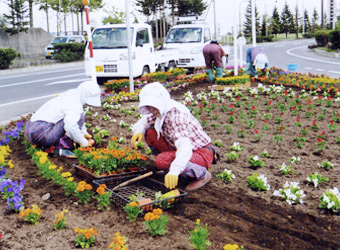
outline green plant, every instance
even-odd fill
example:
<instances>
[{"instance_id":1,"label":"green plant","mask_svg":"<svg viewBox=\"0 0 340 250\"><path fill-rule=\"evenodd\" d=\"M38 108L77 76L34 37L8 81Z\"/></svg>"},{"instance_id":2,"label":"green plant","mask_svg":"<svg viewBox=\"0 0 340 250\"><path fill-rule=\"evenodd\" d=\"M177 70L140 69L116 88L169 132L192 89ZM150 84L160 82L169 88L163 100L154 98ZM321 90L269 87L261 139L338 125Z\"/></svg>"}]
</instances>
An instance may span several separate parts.
<instances>
[{"instance_id":1,"label":"green plant","mask_svg":"<svg viewBox=\"0 0 340 250\"><path fill-rule=\"evenodd\" d=\"M251 156L248 160L250 169L251 168L256 169L259 167L264 167L265 165L265 163L261 160L259 158L256 154L255 156Z\"/></svg>"},{"instance_id":2,"label":"green plant","mask_svg":"<svg viewBox=\"0 0 340 250\"><path fill-rule=\"evenodd\" d=\"M232 172L231 170L225 169L223 171L217 174L216 173L216 177L227 183L231 183L232 179L236 178L235 177L235 176Z\"/></svg>"},{"instance_id":3,"label":"green plant","mask_svg":"<svg viewBox=\"0 0 340 250\"><path fill-rule=\"evenodd\" d=\"M200 219L197 219L196 222L195 229L191 231L189 231L190 237L191 246L195 248L193 249L200 250L204 250L208 248L211 244L207 239L209 235L209 230L206 223L204 227L203 228L200 224Z\"/></svg>"},{"instance_id":4,"label":"green plant","mask_svg":"<svg viewBox=\"0 0 340 250\"><path fill-rule=\"evenodd\" d=\"M76 247L79 246L82 248L87 248L91 247L95 245L95 235L99 234L98 233L98 231L93 228L88 229L84 229L76 228L74 230L77 234L75 245Z\"/></svg>"},{"instance_id":5,"label":"green plant","mask_svg":"<svg viewBox=\"0 0 340 250\"><path fill-rule=\"evenodd\" d=\"M63 211L57 213L56 218L54 222L54 229L56 230L60 230L65 228L66 226L66 221L65 214L69 212L68 211L64 209L63 210Z\"/></svg>"},{"instance_id":6,"label":"green plant","mask_svg":"<svg viewBox=\"0 0 340 250\"><path fill-rule=\"evenodd\" d=\"M283 140L282 136L278 135L274 135L273 142L275 142L279 144L280 144L284 141Z\"/></svg>"},{"instance_id":7,"label":"green plant","mask_svg":"<svg viewBox=\"0 0 340 250\"><path fill-rule=\"evenodd\" d=\"M291 171L291 167L290 165L286 165L284 162L280 167L279 165L279 169L281 172L282 173L285 175L291 174L295 174L295 173L292 169Z\"/></svg>"},{"instance_id":8,"label":"green plant","mask_svg":"<svg viewBox=\"0 0 340 250\"><path fill-rule=\"evenodd\" d=\"M317 139L316 146L316 150L317 152L321 152L325 150L325 147L326 141L322 139L319 137Z\"/></svg>"},{"instance_id":9,"label":"green plant","mask_svg":"<svg viewBox=\"0 0 340 250\"><path fill-rule=\"evenodd\" d=\"M258 173L255 173L251 176L249 176L246 178L247 182L247 186L248 186L255 191L265 191L270 190L270 186L267 182L267 177L266 177L263 175L258 175Z\"/></svg>"},{"instance_id":10,"label":"green plant","mask_svg":"<svg viewBox=\"0 0 340 250\"><path fill-rule=\"evenodd\" d=\"M38 224L38 222L40 218L42 211L40 207L36 205L32 205L32 209L30 208L24 209L23 208L21 212L20 210L19 217L23 217L25 221L30 223L33 224Z\"/></svg>"},{"instance_id":11,"label":"green plant","mask_svg":"<svg viewBox=\"0 0 340 250\"><path fill-rule=\"evenodd\" d=\"M243 145L242 147L239 142L234 142L232 146L230 148L231 150L236 151L243 151L244 147L243 149Z\"/></svg>"},{"instance_id":12,"label":"green plant","mask_svg":"<svg viewBox=\"0 0 340 250\"><path fill-rule=\"evenodd\" d=\"M318 163L318 166L324 169L328 170L333 168L334 166L331 162L327 161L323 161L320 165L320 163Z\"/></svg>"},{"instance_id":13,"label":"green plant","mask_svg":"<svg viewBox=\"0 0 340 250\"><path fill-rule=\"evenodd\" d=\"M334 187L333 189L326 190L326 191L320 198L320 203L319 207L324 209L328 209L335 213L339 213L340 211L340 193L338 189L339 188Z\"/></svg>"},{"instance_id":14,"label":"green plant","mask_svg":"<svg viewBox=\"0 0 340 250\"><path fill-rule=\"evenodd\" d=\"M298 182L290 182L289 184L288 180L284 185L284 187L283 189L275 190L273 194L275 196L281 197L282 198L290 205L298 203L298 202L302 204L303 203L303 199L305 196L304 191L300 189L299 184Z\"/></svg>"},{"instance_id":15,"label":"green plant","mask_svg":"<svg viewBox=\"0 0 340 250\"><path fill-rule=\"evenodd\" d=\"M12 64L14 59L20 55L11 47L9 48L0 48L0 69L8 69L11 64Z\"/></svg>"},{"instance_id":16,"label":"green plant","mask_svg":"<svg viewBox=\"0 0 340 250\"><path fill-rule=\"evenodd\" d=\"M62 62L67 62L76 61L80 60L84 58L85 44L81 43L60 43L54 45L54 50L55 50L54 54L54 58L55 60L59 60Z\"/></svg>"},{"instance_id":17,"label":"green plant","mask_svg":"<svg viewBox=\"0 0 340 250\"><path fill-rule=\"evenodd\" d=\"M327 177L322 177L322 175L317 173L316 171L314 174L308 175L307 180L308 181L313 183L314 187L316 187L317 188L319 184L322 184L320 183L325 182L329 180Z\"/></svg>"},{"instance_id":18,"label":"green plant","mask_svg":"<svg viewBox=\"0 0 340 250\"><path fill-rule=\"evenodd\" d=\"M270 155L266 149L259 154L261 157L267 158L270 158Z\"/></svg>"},{"instance_id":19,"label":"green plant","mask_svg":"<svg viewBox=\"0 0 340 250\"><path fill-rule=\"evenodd\" d=\"M137 203L138 202L132 201L128 203L124 206L124 209L127 214L127 216L126 218L131 222L135 222L139 214L140 214L144 211L139 207Z\"/></svg>"},{"instance_id":20,"label":"green plant","mask_svg":"<svg viewBox=\"0 0 340 250\"><path fill-rule=\"evenodd\" d=\"M226 153L225 155L227 158L227 162L230 163L237 160L238 158L238 154L234 151L229 152L231 153Z\"/></svg>"},{"instance_id":21,"label":"green plant","mask_svg":"<svg viewBox=\"0 0 340 250\"><path fill-rule=\"evenodd\" d=\"M151 236L161 235L165 235L167 226L169 221L168 222L168 218L165 214L164 216L163 213L162 209L158 208L154 209L153 210L153 211L146 214L145 213L144 220L146 220L142 223L145 225L146 230L148 230L151 234Z\"/></svg>"},{"instance_id":22,"label":"green plant","mask_svg":"<svg viewBox=\"0 0 340 250\"><path fill-rule=\"evenodd\" d=\"M213 144L218 147L222 147L223 145L223 141L222 143L221 139L217 139L215 140L214 140Z\"/></svg>"},{"instance_id":23,"label":"green plant","mask_svg":"<svg viewBox=\"0 0 340 250\"><path fill-rule=\"evenodd\" d=\"M105 210L109 210L110 200L110 198L112 194L111 192L107 192L106 189L107 188L106 184L101 184L96 190L97 194L94 196L92 197L95 198L97 200L98 204L98 210L102 210L101 209Z\"/></svg>"},{"instance_id":24,"label":"green plant","mask_svg":"<svg viewBox=\"0 0 340 250\"><path fill-rule=\"evenodd\" d=\"M85 181L80 181L77 186L76 191L73 195L79 199L78 202L81 204L87 204L92 196L93 194L92 187L91 185L86 183Z\"/></svg>"}]
</instances>

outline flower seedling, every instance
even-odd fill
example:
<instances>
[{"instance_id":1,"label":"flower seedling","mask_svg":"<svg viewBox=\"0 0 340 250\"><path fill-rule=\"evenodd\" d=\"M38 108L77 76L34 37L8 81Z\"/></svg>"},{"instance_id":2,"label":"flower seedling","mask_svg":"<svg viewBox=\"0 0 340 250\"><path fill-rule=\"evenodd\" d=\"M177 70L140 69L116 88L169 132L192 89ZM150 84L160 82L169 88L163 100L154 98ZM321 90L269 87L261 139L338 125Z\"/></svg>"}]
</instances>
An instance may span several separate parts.
<instances>
[{"instance_id":1,"label":"flower seedling","mask_svg":"<svg viewBox=\"0 0 340 250\"><path fill-rule=\"evenodd\" d=\"M307 127L303 127L300 131L299 134L301 134L303 136L307 136L309 132Z\"/></svg>"},{"instance_id":2,"label":"flower seedling","mask_svg":"<svg viewBox=\"0 0 340 250\"><path fill-rule=\"evenodd\" d=\"M124 209L127 214L127 217L126 217L131 223L135 222L139 214L140 214L144 211L138 205L136 201L132 201L130 202L124 206ZM131 201L131 196L130 199Z\"/></svg>"},{"instance_id":3,"label":"flower seedling","mask_svg":"<svg viewBox=\"0 0 340 250\"><path fill-rule=\"evenodd\" d=\"M257 191L265 191L270 190L270 186L267 182L267 177L266 177L263 175L258 175L258 173L255 173L251 176L249 176L245 179L247 179L247 186L249 186L252 190Z\"/></svg>"},{"instance_id":4,"label":"flower seedling","mask_svg":"<svg viewBox=\"0 0 340 250\"><path fill-rule=\"evenodd\" d=\"M255 127L255 123L253 119L248 119L250 120L245 120L247 121L243 122L247 124L247 128L250 129L254 128Z\"/></svg>"},{"instance_id":5,"label":"flower seedling","mask_svg":"<svg viewBox=\"0 0 340 250\"><path fill-rule=\"evenodd\" d=\"M314 131L318 131L319 129L319 127L315 120L314 120L312 124L311 129Z\"/></svg>"},{"instance_id":6,"label":"flower seedling","mask_svg":"<svg viewBox=\"0 0 340 250\"><path fill-rule=\"evenodd\" d=\"M278 143L276 144L281 144L283 141L283 139L281 135L274 135L273 142Z\"/></svg>"},{"instance_id":7,"label":"flower seedling","mask_svg":"<svg viewBox=\"0 0 340 250\"><path fill-rule=\"evenodd\" d=\"M260 167L264 167L265 165L265 163L261 160L259 158L256 154L255 156L251 156L248 160L250 169L251 168L256 169Z\"/></svg>"},{"instance_id":8,"label":"flower seedling","mask_svg":"<svg viewBox=\"0 0 340 250\"><path fill-rule=\"evenodd\" d=\"M99 232L95 229L94 228L86 229L75 228L74 230L77 234L75 245L76 247L80 246L82 248L87 248L91 247L95 245L95 235L99 234L97 233Z\"/></svg>"},{"instance_id":9,"label":"flower seedling","mask_svg":"<svg viewBox=\"0 0 340 250\"><path fill-rule=\"evenodd\" d=\"M225 169L223 171L217 174L216 173L216 177L220 179L224 182L227 183L231 183L232 179L235 179L236 178L234 174L233 174L231 170Z\"/></svg>"},{"instance_id":10,"label":"flower seedling","mask_svg":"<svg viewBox=\"0 0 340 250\"><path fill-rule=\"evenodd\" d=\"M112 242L109 246L109 250L128 250L127 239L125 236L121 236L120 232L118 232L114 234L114 237Z\"/></svg>"},{"instance_id":11,"label":"flower seedling","mask_svg":"<svg viewBox=\"0 0 340 250\"><path fill-rule=\"evenodd\" d=\"M319 137L317 139L316 146L316 150L317 152L321 152L325 150L326 145L325 145L326 143L327 142Z\"/></svg>"},{"instance_id":12,"label":"flower seedling","mask_svg":"<svg viewBox=\"0 0 340 250\"><path fill-rule=\"evenodd\" d=\"M324 169L328 170L333 168L334 166L331 162L327 161L323 161L320 165L320 163L318 163L318 166Z\"/></svg>"},{"instance_id":13,"label":"flower seedling","mask_svg":"<svg viewBox=\"0 0 340 250\"><path fill-rule=\"evenodd\" d=\"M256 142L260 141L260 140L262 136L261 132L260 134L258 130L254 129L254 139Z\"/></svg>"},{"instance_id":14,"label":"flower seedling","mask_svg":"<svg viewBox=\"0 0 340 250\"><path fill-rule=\"evenodd\" d=\"M340 193L337 187L333 187L335 188L327 190L326 191L320 198L320 202L321 202L319 206L321 208L330 210L333 212L338 214L340 211Z\"/></svg>"},{"instance_id":15,"label":"flower seedling","mask_svg":"<svg viewBox=\"0 0 340 250\"><path fill-rule=\"evenodd\" d=\"M268 152L266 148L265 150L260 153L259 155L264 158L270 158L270 154Z\"/></svg>"},{"instance_id":16,"label":"flower seedling","mask_svg":"<svg viewBox=\"0 0 340 250\"><path fill-rule=\"evenodd\" d=\"M232 131L232 125L223 125L224 131L223 132L227 134L230 134Z\"/></svg>"},{"instance_id":17,"label":"flower seedling","mask_svg":"<svg viewBox=\"0 0 340 250\"><path fill-rule=\"evenodd\" d=\"M283 121L283 117L282 119L283 115L284 114L281 114L275 118L275 121L279 124L281 124Z\"/></svg>"},{"instance_id":18,"label":"flower seedling","mask_svg":"<svg viewBox=\"0 0 340 250\"><path fill-rule=\"evenodd\" d=\"M225 155L227 159L228 164L229 163L233 162L237 160L239 155L234 151L229 152L231 153L226 153Z\"/></svg>"},{"instance_id":19,"label":"flower seedling","mask_svg":"<svg viewBox=\"0 0 340 250\"><path fill-rule=\"evenodd\" d=\"M282 174L286 175L291 174L295 174L295 173L292 169L291 171L291 167L290 165L286 165L284 162L280 167L279 165L279 170L280 170Z\"/></svg>"},{"instance_id":20,"label":"flower seedling","mask_svg":"<svg viewBox=\"0 0 340 250\"><path fill-rule=\"evenodd\" d=\"M216 139L213 143L214 145L218 147L222 147L223 145L223 141L222 143L221 139Z\"/></svg>"},{"instance_id":21,"label":"flower seedling","mask_svg":"<svg viewBox=\"0 0 340 250\"><path fill-rule=\"evenodd\" d=\"M78 202L81 204L88 204L89 201L91 196L93 195L92 187L91 185L86 183L85 181L80 181L77 186L76 191L73 195L79 199Z\"/></svg>"},{"instance_id":22,"label":"flower seedling","mask_svg":"<svg viewBox=\"0 0 340 250\"><path fill-rule=\"evenodd\" d=\"M337 128L337 126L334 122L334 120L332 120L329 125L329 129L333 132L335 132Z\"/></svg>"},{"instance_id":23,"label":"flower seedling","mask_svg":"<svg viewBox=\"0 0 340 250\"><path fill-rule=\"evenodd\" d=\"M317 188L319 184L322 184L320 183L325 182L329 180L327 177L322 177L322 175L317 173L316 171L314 174L312 174L307 177L307 181L312 182L315 188Z\"/></svg>"},{"instance_id":24,"label":"flower seedling","mask_svg":"<svg viewBox=\"0 0 340 250\"><path fill-rule=\"evenodd\" d=\"M36 205L32 205L32 210L31 208L23 209L22 210L19 214L19 217L24 218L24 222L25 221L32 224L38 224L38 222L40 218L42 211L40 207Z\"/></svg>"},{"instance_id":25,"label":"flower seedling","mask_svg":"<svg viewBox=\"0 0 340 250\"><path fill-rule=\"evenodd\" d=\"M296 121L294 124L295 127L301 127L302 125L300 121L300 118L298 117L297 116Z\"/></svg>"},{"instance_id":26,"label":"flower seedling","mask_svg":"<svg viewBox=\"0 0 340 250\"><path fill-rule=\"evenodd\" d=\"M107 188L106 184L102 184L96 189L96 193L98 193L94 196L93 197L97 200L98 204L98 210L109 210L110 200L110 198L112 194L111 192L107 192L106 189Z\"/></svg>"},{"instance_id":27,"label":"flower seedling","mask_svg":"<svg viewBox=\"0 0 340 250\"><path fill-rule=\"evenodd\" d=\"M236 151L243 151L244 147L243 149L243 145L242 147L239 142L234 142L232 146L230 148L231 150Z\"/></svg>"},{"instance_id":28,"label":"flower seedling","mask_svg":"<svg viewBox=\"0 0 340 250\"><path fill-rule=\"evenodd\" d=\"M247 133L243 128L242 129L237 131L237 136L240 138L244 138L246 133Z\"/></svg>"},{"instance_id":29,"label":"flower seedling","mask_svg":"<svg viewBox=\"0 0 340 250\"><path fill-rule=\"evenodd\" d=\"M293 164L297 163L301 161L301 158L300 157L296 157L294 156L290 158L289 161L292 165Z\"/></svg>"},{"instance_id":30,"label":"flower seedling","mask_svg":"<svg viewBox=\"0 0 340 250\"><path fill-rule=\"evenodd\" d=\"M289 184L288 180L284 185L284 187L283 189L275 190L273 194L275 196L281 197L282 198L290 205L300 203L302 204L303 203L303 199L305 196L304 191L300 189L299 184L299 182L290 182Z\"/></svg>"},{"instance_id":31,"label":"flower seedling","mask_svg":"<svg viewBox=\"0 0 340 250\"><path fill-rule=\"evenodd\" d=\"M153 210L153 211L146 214L145 213L144 220L146 220L142 223L145 225L146 230L148 230L151 234L151 236L161 235L165 235L166 231L167 231L166 228L168 224L168 218L165 214L164 216L163 213L162 209L158 208L154 209Z\"/></svg>"},{"instance_id":32,"label":"flower seedling","mask_svg":"<svg viewBox=\"0 0 340 250\"><path fill-rule=\"evenodd\" d=\"M195 229L191 231L189 231L190 236L190 240L189 238L192 247L197 250L204 250L208 248L211 244L207 239L209 235L209 230L206 223L204 227L203 228L200 224L200 219L197 219L196 222Z\"/></svg>"},{"instance_id":33,"label":"flower seedling","mask_svg":"<svg viewBox=\"0 0 340 250\"><path fill-rule=\"evenodd\" d=\"M58 212L58 215L57 213L56 218L54 222L54 229L56 230L60 230L65 228L66 226L66 219L65 214L69 212L68 211L64 209L63 210L63 211Z\"/></svg>"}]
</instances>

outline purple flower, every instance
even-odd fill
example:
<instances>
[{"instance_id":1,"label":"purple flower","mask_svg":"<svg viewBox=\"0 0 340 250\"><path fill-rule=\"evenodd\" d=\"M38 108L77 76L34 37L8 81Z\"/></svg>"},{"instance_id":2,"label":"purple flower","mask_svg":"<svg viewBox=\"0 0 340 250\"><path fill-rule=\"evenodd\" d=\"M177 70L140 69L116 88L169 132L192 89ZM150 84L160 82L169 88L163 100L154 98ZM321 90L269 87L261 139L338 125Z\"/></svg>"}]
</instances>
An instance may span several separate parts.
<instances>
[{"instance_id":1,"label":"purple flower","mask_svg":"<svg viewBox=\"0 0 340 250\"><path fill-rule=\"evenodd\" d=\"M0 166L0 179L4 178L7 173L7 171L5 167L4 166Z\"/></svg>"},{"instance_id":2,"label":"purple flower","mask_svg":"<svg viewBox=\"0 0 340 250\"><path fill-rule=\"evenodd\" d=\"M21 179L20 181L20 185L19 183L20 190L23 190L24 188L25 183L25 179Z\"/></svg>"},{"instance_id":3,"label":"purple flower","mask_svg":"<svg viewBox=\"0 0 340 250\"><path fill-rule=\"evenodd\" d=\"M3 192L4 190L7 186L11 186L12 182L10 179L6 179L1 182L0 183L0 192Z\"/></svg>"}]
</instances>

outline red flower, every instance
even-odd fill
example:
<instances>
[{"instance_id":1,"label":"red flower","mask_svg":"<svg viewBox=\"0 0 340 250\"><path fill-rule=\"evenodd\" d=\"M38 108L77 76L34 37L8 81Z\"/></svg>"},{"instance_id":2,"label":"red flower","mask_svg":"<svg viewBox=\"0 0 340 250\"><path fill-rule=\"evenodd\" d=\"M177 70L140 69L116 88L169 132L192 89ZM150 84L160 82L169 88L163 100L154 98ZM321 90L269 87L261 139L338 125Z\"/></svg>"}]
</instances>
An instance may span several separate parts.
<instances>
[{"instance_id":1,"label":"red flower","mask_svg":"<svg viewBox=\"0 0 340 250\"><path fill-rule=\"evenodd\" d=\"M207 119L204 117L201 118L203 122L204 121Z\"/></svg>"},{"instance_id":2,"label":"red flower","mask_svg":"<svg viewBox=\"0 0 340 250\"><path fill-rule=\"evenodd\" d=\"M281 119L283 115L284 114L280 114Z\"/></svg>"},{"instance_id":3,"label":"red flower","mask_svg":"<svg viewBox=\"0 0 340 250\"><path fill-rule=\"evenodd\" d=\"M255 134L258 134L258 130L254 129Z\"/></svg>"},{"instance_id":4,"label":"red flower","mask_svg":"<svg viewBox=\"0 0 340 250\"><path fill-rule=\"evenodd\" d=\"M217 101L213 100L212 99L211 103L215 103Z\"/></svg>"},{"instance_id":5,"label":"red flower","mask_svg":"<svg viewBox=\"0 0 340 250\"><path fill-rule=\"evenodd\" d=\"M264 119L264 122L267 123L269 121L266 119Z\"/></svg>"},{"instance_id":6,"label":"red flower","mask_svg":"<svg viewBox=\"0 0 340 250\"><path fill-rule=\"evenodd\" d=\"M199 105L200 108L203 108L203 104L202 101Z\"/></svg>"},{"instance_id":7,"label":"red flower","mask_svg":"<svg viewBox=\"0 0 340 250\"><path fill-rule=\"evenodd\" d=\"M288 95L288 91L286 89L284 95L287 96Z\"/></svg>"},{"instance_id":8,"label":"red flower","mask_svg":"<svg viewBox=\"0 0 340 250\"><path fill-rule=\"evenodd\" d=\"M232 108L234 108L234 105L231 103L229 107Z\"/></svg>"},{"instance_id":9,"label":"red flower","mask_svg":"<svg viewBox=\"0 0 340 250\"><path fill-rule=\"evenodd\" d=\"M296 119L296 122L300 122L300 118L298 116Z\"/></svg>"},{"instance_id":10,"label":"red flower","mask_svg":"<svg viewBox=\"0 0 340 250\"><path fill-rule=\"evenodd\" d=\"M189 101L185 104L188 106L190 106L190 101Z\"/></svg>"},{"instance_id":11,"label":"red flower","mask_svg":"<svg viewBox=\"0 0 340 250\"><path fill-rule=\"evenodd\" d=\"M231 110L230 115L234 115L234 111L232 111Z\"/></svg>"},{"instance_id":12,"label":"red flower","mask_svg":"<svg viewBox=\"0 0 340 250\"><path fill-rule=\"evenodd\" d=\"M268 101L267 105L271 105L272 101L271 99L270 101Z\"/></svg>"},{"instance_id":13,"label":"red flower","mask_svg":"<svg viewBox=\"0 0 340 250\"><path fill-rule=\"evenodd\" d=\"M239 101L241 97L239 95L237 98L237 101Z\"/></svg>"},{"instance_id":14,"label":"red flower","mask_svg":"<svg viewBox=\"0 0 340 250\"><path fill-rule=\"evenodd\" d=\"M317 141L318 143L322 143L324 141L319 137L318 136Z\"/></svg>"},{"instance_id":15,"label":"red flower","mask_svg":"<svg viewBox=\"0 0 340 250\"><path fill-rule=\"evenodd\" d=\"M331 97L329 95L327 99L328 99L329 102L331 99Z\"/></svg>"},{"instance_id":16,"label":"red flower","mask_svg":"<svg viewBox=\"0 0 340 250\"><path fill-rule=\"evenodd\" d=\"M308 100L308 104L312 104L312 102L309 98Z\"/></svg>"},{"instance_id":17,"label":"red flower","mask_svg":"<svg viewBox=\"0 0 340 250\"><path fill-rule=\"evenodd\" d=\"M2 237L2 234L0 234L0 241Z\"/></svg>"},{"instance_id":18,"label":"red flower","mask_svg":"<svg viewBox=\"0 0 340 250\"><path fill-rule=\"evenodd\" d=\"M337 117L340 117L340 113L337 113Z\"/></svg>"},{"instance_id":19,"label":"red flower","mask_svg":"<svg viewBox=\"0 0 340 250\"><path fill-rule=\"evenodd\" d=\"M257 108L254 106L252 106L252 110L255 110Z\"/></svg>"},{"instance_id":20,"label":"red flower","mask_svg":"<svg viewBox=\"0 0 340 250\"><path fill-rule=\"evenodd\" d=\"M280 132L282 132L283 128L281 125L279 128Z\"/></svg>"},{"instance_id":21,"label":"red flower","mask_svg":"<svg viewBox=\"0 0 340 250\"><path fill-rule=\"evenodd\" d=\"M312 125L316 125L316 121L314 120L312 124Z\"/></svg>"},{"instance_id":22,"label":"red flower","mask_svg":"<svg viewBox=\"0 0 340 250\"><path fill-rule=\"evenodd\" d=\"M332 126L334 124L334 120L333 119L330 123Z\"/></svg>"},{"instance_id":23,"label":"red flower","mask_svg":"<svg viewBox=\"0 0 340 250\"><path fill-rule=\"evenodd\" d=\"M325 135L325 131L326 130L322 131L323 132L319 135Z\"/></svg>"}]
</instances>

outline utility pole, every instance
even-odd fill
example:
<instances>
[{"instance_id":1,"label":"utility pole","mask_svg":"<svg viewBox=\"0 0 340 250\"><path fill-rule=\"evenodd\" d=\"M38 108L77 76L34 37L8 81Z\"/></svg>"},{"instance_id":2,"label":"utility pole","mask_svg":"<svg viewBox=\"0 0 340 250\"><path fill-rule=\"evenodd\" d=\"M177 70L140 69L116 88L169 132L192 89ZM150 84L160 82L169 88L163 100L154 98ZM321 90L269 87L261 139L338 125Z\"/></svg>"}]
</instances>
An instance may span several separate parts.
<instances>
[{"instance_id":1,"label":"utility pole","mask_svg":"<svg viewBox=\"0 0 340 250\"><path fill-rule=\"evenodd\" d=\"M215 40L217 40L217 34L216 19L216 0L212 0L214 3L214 28L215 36Z\"/></svg>"},{"instance_id":2,"label":"utility pole","mask_svg":"<svg viewBox=\"0 0 340 250\"><path fill-rule=\"evenodd\" d=\"M324 12L323 8L324 8L323 0L321 0L321 29L325 28L324 27Z\"/></svg>"},{"instance_id":3,"label":"utility pole","mask_svg":"<svg viewBox=\"0 0 340 250\"><path fill-rule=\"evenodd\" d=\"M256 47L256 27L255 10L255 0L251 0L251 10L252 14L251 12L252 26L252 43L253 47Z\"/></svg>"}]
</instances>

